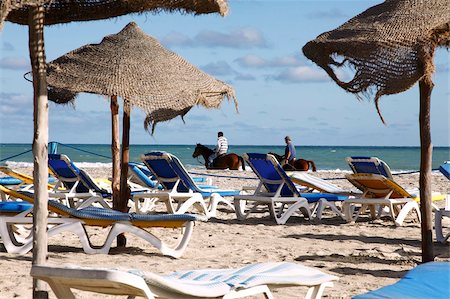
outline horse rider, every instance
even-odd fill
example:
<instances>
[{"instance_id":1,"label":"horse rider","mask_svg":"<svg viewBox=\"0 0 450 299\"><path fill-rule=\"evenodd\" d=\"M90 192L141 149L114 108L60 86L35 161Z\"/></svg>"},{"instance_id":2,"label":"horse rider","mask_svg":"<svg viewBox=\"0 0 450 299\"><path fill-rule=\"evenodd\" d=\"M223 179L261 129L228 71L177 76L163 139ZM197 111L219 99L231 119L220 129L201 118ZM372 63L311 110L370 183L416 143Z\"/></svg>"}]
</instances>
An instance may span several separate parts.
<instances>
[{"instance_id":1,"label":"horse rider","mask_svg":"<svg viewBox=\"0 0 450 299\"><path fill-rule=\"evenodd\" d=\"M294 164L296 157L296 152L294 144L293 144L290 136L286 136L285 139L286 146L285 149L285 154L284 156L285 160L285 164L287 164L294 165Z\"/></svg>"},{"instance_id":2,"label":"horse rider","mask_svg":"<svg viewBox=\"0 0 450 299\"><path fill-rule=\"evenodd\" d=\"M218 134L217 142L216 146L214 150L214 155L212 155L214 159L211 161L210 159L210 164L213 165L214 165L216 160L220 157L227 154L228 148L228 142L226 138L223 133L223 132L219 131Z\"/></svg>"}]
</instances>

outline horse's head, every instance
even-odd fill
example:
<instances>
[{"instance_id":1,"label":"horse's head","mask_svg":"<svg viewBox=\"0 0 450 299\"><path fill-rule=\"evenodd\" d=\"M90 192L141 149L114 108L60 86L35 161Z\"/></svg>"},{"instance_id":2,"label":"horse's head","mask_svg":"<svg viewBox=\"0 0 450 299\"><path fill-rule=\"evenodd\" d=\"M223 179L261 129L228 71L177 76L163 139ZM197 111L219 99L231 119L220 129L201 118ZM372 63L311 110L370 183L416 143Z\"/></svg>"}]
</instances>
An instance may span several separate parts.
<instances>
[{"instance_id":1,"label":"horse's head","mask_svg":"<svg viewBox=\"0 0 450 299\"><path fill-rule=\"evenodd\" d=\"M278 154L273 152L269 152L268 154L272 155L276 158L278 162L282 162L280 161L283 160L283 156L282 156Z\"/></svg>"},{"instance_id":2,"label":"horse's head","mask_svg":"<svg viewBox=\"0 0 450 299\"><path fill-rule=\"evenodd\" d=\"M192 155L193 158L196 158L201 155L201 149L202 145L199 143L197 143L197 144Z\"/></svg>"},{"instance_id":3,"label":"horse's head","mask_svg":"<svg viewBox=\"0 0 450 299\"><path fill-rule=\"evenodd\" d=\"M214 151L206 146L199 143L198 142L193 153L193 158L196 158L201 155L205 157L205 156L208 157L212 154L214 153Z\"/></svg>"}]
</instances>

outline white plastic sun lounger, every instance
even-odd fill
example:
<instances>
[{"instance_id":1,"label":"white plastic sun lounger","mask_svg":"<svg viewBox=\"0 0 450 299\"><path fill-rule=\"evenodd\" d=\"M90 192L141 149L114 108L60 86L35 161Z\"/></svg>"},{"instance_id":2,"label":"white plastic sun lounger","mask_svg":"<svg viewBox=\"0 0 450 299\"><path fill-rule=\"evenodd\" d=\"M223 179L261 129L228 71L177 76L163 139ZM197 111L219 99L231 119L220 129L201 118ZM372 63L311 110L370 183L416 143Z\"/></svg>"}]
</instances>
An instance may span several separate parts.
<instances>
[{"instance_id":1,"label":"white plastic sun lounger","mask_svg":"<svg viewBox=\"0 0 450 299\"><path fill-rule=\"evenodd\" d=\"M394 220L396 226L401 226L408 213L415 211L419 223L421 219L419 206L414 197L394 181L384 176L375 174L364 174L349 174L345 176L351 183L359 189L364 192L361 196L347 199L343 204L343 208L347 222L354 222L363 213L370 208L372 218L376 218L375 210L378 206L378 217L380 217L384 210L383 208L387 208L389 216ZM355 213L355 206L360 206Z\"/></svg>"},{"instance_id":2,"label":"white plastic sun lounger","mask_svg":"<svg viewBox=\"0 0 450 299\"><path fill-rule=\"evenodd\" d=\"M122 233L129 233L141 238L151 244L163 254L177 258L183 254L191 238L196 216L188 214L178 215L169 214L147 215L130 214L108 209L91 206L79 209L70 208L54 200L48 200L48 208L50 213L47 221L48 225L47 234L49 238L64 232L70 232L77 235L85 253L92 254L107 254L115 240L116 236ZM11 216L0 216L0 238L8 253L24 254L33 249L33 237L31 233L25 236L17 234L14 228L17 225L33 225L32 208L27 210L19 211ZM91 242L91 237L85 227L102 227L108 229L104 243L99 246L94 246ZM33 203L33 194L22 191L14 191L0 185L0 191L18 199ZM165 242L162 238L167 239L161 231L158 236L151 231L155 228L166 228L180 230L176 241L170 238L170 242Z\"/></svg>"},{"instance_id":3,"label":"white plastic sun lounger","mask_svg":"<svg viewBox=\"0 0 450 299\"><path fill-rule=\"evenodd\" d=\"M137 193L133 195L136 211L139 213L145 213L152 209L157 201L164 202L169 213L181 214L186 213L190 208L195 208L198 213L205 215L205 218L216 217L216 211L219 203L223 204L233 209L234 208L229 199L225 198L240 194L240 190L223 190L213 186L206 186L198 185L184 167L180 160L169 153L156 151L141 156L142 160L149 170L154 174L160 185L165 188L161 191L149 193Z\"/></svg>"},{"instance_id":4,"label":"white plastic sun lounger","mask_svg":"<svg viewBox=\"0 0 450 299\"><path fill-rule=\"evenodd\" d=\"M305 172L296 171L289 174L290 179L295 183L308 188L324 193L340 194L345 195L350 195L361 194L361 192L357 190L349 190L343 189L323 179L309 174Z\"/></svg>"},{"instance_id":5,"label":"white plastic sun lounger","mask_svg":"<svg viewBox=\"0 0 450 299\"><path fill-rule=\"evenodd\" d=\"M76 298L70 289L75 289L99 293L115 295L128 295L130 299L139 296L146 298L181 298L185 299L194 298L241 298L257 294L264 294L266 298L274 298L270 289L285 287L298 286L310 287L305 298L321 298L325 287L333 286L333 281L338 277L321 272L317 269L294 263L287 263L264 263L252 264L236 269L211 269L179 271L167 275L163 275L137 270L122 270L85 268L70 266L65 267L33 266L31 270L31 275L36 278L47 282L51 287L57 298Z\"/></svg>"},{"instance_id":6,"label":"white plastic sun lounger","mask_svg":"<svg viewBox=\"0 0 450 299\"><path fill-rule=\"evenodd\" d=\"M449 217L450 219L450 194L446 195L445 207L440 209L436 209L435 212L435 224L436 238L438 242L445 243L449 240L450 236L450 232L449 232L445 235L444 236L443 230L443 226L442 221L444 217ZM440 166L439 170L444 176L450 180L450 161L446 161Z\"/></svg>"}]
</instances>

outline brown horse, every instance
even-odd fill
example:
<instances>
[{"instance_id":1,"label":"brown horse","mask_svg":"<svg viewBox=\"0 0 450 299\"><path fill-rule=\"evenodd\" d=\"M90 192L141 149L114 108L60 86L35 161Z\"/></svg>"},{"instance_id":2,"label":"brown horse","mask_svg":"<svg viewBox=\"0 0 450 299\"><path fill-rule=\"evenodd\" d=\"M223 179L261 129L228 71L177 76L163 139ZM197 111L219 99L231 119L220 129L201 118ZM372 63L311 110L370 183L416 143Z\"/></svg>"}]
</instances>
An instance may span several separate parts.
<instances>
[{"instance_id":1,"label":"brown horse","mask_svg":"<svg viewBox=\"0 0 450 299\"><path fill-rule=\"evenodd\" d=\"M245 163L242 157L234 153L226 154L218 157L214 160L214 164L212 167L209 163L209 157L214 154L213 150L203 145L198 143L193 153L193 158L196 158L202 155L205 161L205 167L208 169L225 169L229 168L231 170L238 170L241 163L242 169L245 170Z\"/></svg>"},{"instance_id":2,"label":"brown horse","mask_svg":"<svg viewBox=\"0 0 450 299\"><path fill-rule=\"evenodd\" d=\"M310 166L311 166L313 172L317 171L315 164L312 160L299 159L295 159L293 166L292 164L287 164L283 165L283 169L286 170L290 171L294 170L301 171L305 171L309 170ZM278 162L282 162L284 160L284 156L271 152L268 153L272 155L277 159Z\"/></svg>"}]
</instances>

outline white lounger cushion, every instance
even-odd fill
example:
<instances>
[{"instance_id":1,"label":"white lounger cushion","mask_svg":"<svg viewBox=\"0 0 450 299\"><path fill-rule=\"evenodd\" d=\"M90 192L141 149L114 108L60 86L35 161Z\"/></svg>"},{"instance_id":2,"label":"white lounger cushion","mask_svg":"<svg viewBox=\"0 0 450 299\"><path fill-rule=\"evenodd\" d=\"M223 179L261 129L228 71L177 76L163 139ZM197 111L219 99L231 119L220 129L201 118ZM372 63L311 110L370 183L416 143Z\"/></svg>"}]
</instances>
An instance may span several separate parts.
<instances>
[{"instance_id":1,"label":"white lounger cushion","mask_svg":"<svg viewBox=\"0 0 450 299\"><path fill-rule=\"evenodd\" d=\"M33 266L31 272L33 277L47 281L55 292L58 298L69 297L73 295L70 290L72 288L108 294L118 294L136 296L146 294L147 298L159 297L168 298L236 298L261 293L265 293L269 298L273 298L269 287L305 286L310 287L306 298L320 298L324 288L333 285L332 281L338 277L326 274L314 268L308 267L295 263L265 263L253 264L237 269L208 269L176 272L166 275L162 275L136 270L128 270L124 271L100 268L96 269L73 266L59 267Z\"/></svg>"},{"instance_id":2,"label":"white lounger cushion","mask_svg":"<svg viewBox=\"0 0 450 299\"><path fill-rule=\"evenodd\" d=\"M301 172L297 171L298 172L293 172L289 174L291 180L295 183L315 189L321 192L327 193L342 194L348 194L359 193L358 191L346 190L343 189L323 179L309 174L305 172Z\"/></svg>"},{"instance_id":3,"label":"white lounger cushion","mask_svg":"<svg viewBox=\"0 0 450 299\"><path fill-rule=\"evenodd\" d=\"M316 269L293 263L274 263L263 263L253 264L237 269L206 269L200 270L178 271L168 275L160 276L163 282L159 285L155 283L155 274L142 272L144 278L148 284L167 289L176 292L201 297L216 297L223 296L233 289L233 290L248 288L260 285L297 285L314 286L337 279L337 277L326 274Z\"/></svg>"}]
</instances>

